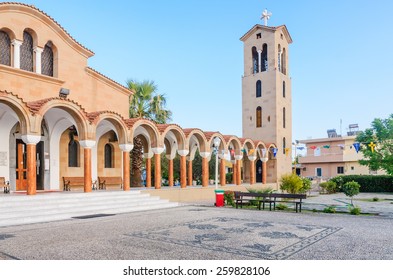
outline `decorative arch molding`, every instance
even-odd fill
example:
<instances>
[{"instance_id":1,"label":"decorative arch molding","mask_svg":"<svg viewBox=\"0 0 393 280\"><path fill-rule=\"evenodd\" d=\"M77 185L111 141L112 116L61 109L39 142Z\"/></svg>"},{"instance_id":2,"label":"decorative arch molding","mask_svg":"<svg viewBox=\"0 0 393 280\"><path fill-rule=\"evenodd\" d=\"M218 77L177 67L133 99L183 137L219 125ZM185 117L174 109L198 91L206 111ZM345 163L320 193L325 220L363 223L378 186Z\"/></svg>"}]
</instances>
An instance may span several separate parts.
<instances>
[{"instance_id":1,"label":"decorative arch molding","mask_svg":"<svg viewBox=\"0 0 393 280\"><path fill-rule=\"evenodd\" d=\"M130 137L128 128L123 117L119 114L115 112L109 111L100 111L98 112L89 113L88 112L87 117L90 123L93 127L93 131L97 131L98 128L102 121L108 121L113 126L112 129L115 128L114 130L117 135L119 142L119 144L127 144L132 143L132 139Z\"/></svg>"},{"instance_id":2,"label":"decorative arch molding","mask_svg":"<svg viewBox=\"0 0 393 280\"><path fill-rule=\"evenodd\" d=\"M72 47L82 54L84 56L88 58L94 55L94 52L93 52L82 45L73 38L60 24L47 14L41 10L31 5L21 3L9 2L0 3L0 14L7 12L23 13L28 15L45 24L50 28L55 31L58 35ZM52 38L41 37L43 38L38 37L36 45L40 46L44 46L47 41ZM14 30L16 36L20 41L23 37L23 33L24 27L20 27L18 30Z\"/></svg>"},{"instance_id":3,"label":"decorative arch molding","mask_svg":"<svg viewBox=\"0 0 393 280\"><path fill-rule=\"evenodd\" d=\"M220 150L225 150L226 144L226 142L223 135L219 132L206 132L204 133L207 140L208 146L211 151L213 148L213 142L216 137L220 139L219 151Z\"/></svg>"},{"instance_id":4,"label":"decorative arch molding","mask_svg":"<svg viewBox=\"0 0 393 280\"><path fill-rule=\"evenodd\" d=\"M151 147L155 148L162 147L163 147L163 143L160 143L160 134L155 123L146 119L139 118L135 119L131 119L125 120L125 121L127 125L130 129L130 138L132 142L134 138L140 134L142 134L142 130L144 133L145 137L147 137L150 142Z\"/></svg>"},{"instance_id":5,"label":"decorative arch molding","mask_svg":"<svg viewBox=\"0 0 393 280\"><path fill-rule=\"evenodd\" d=\"M188 150L188 146L186 142L186 136L184 132L181 127L175 124L156 124L157 128L160 133L160 143L164 144L165 138L166 140L170 134L171 138L175 138L176 144L178 148L178 150ZM173 146L172 144L171 147Z\"/></svg>"},{"instance_id":6,"label":"decorative arch molding","mask_svg":"<svg viewBox=\"0 0 393 280\"><path fill-rule=\"evenodd\" d=\"M234 136L230 135L232 136L225 135L224 137L226 144L226 149L230 150L229 149L231 146L232 145L235 151L235 156L239 156L243 154L241 153L242 145L240 140L238 137Z\"/></svg>"},{"instance_id":7,"label":"decorative arch molding","mask_svg":"<svg viewBox=\"0 0 393 280\"><path fill-rule=\"evenodd\" d=\"M61 109L65 111L71 115L75 121L77 131L79 136L81 140L94 139L95 132L90 124L89 125L87 114L84 108L80 105L74 101L62 98L57 97L55 98L49 98L32 102L26 103L32 113L34 118L34 124L33 129L39 133L41 128L41 123L45 115L49 110L53 108L57 108Z\"/></svg>"},{"instance_id":8,"label":"decorative arch molding","mask_svg":"<svg viewBox=\"0 0 393 280\"><path fill-rule=\"evenodd\" d=\"M190 147L194 143L198 145L201 154L202 153L210 153L210 147L208 146L208 142L204 133L201 129L184 129L183 130L185 134L187 143L189 147L190 152L191 151L195 150L194 147Z\"/></svg>"},{"instance_id":9,"label":"decorative arch molding","mask_svg":"<svg viewBox=\"0 0 393 280\"><path fill-rule=\"evenodd\" d=\"M31 129L32 124L31 121L31 112L26 102L24 102L22 98L15 94L14 93L0 90L0 103L6 104L8 106L15 112L19 119L21 131L22 134L35 134Z\"/></svg>"}]
</instances>

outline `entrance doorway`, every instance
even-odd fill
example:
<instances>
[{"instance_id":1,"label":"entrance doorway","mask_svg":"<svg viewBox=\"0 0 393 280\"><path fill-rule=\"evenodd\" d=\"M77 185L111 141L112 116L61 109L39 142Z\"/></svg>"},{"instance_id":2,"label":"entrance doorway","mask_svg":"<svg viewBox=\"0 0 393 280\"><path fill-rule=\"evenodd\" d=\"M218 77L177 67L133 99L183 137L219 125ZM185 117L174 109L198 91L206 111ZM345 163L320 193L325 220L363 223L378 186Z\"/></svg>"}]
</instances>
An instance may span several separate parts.
<instances>
[{"instance_id":1,"label":"entrance doorway","mask_svg":"<svg viewBox=\"0 0 393 280\"><path fill-rule=\"evenodd\" d=\"M256 163L256 182L258 183L262 183L262 177L263 169L262 162L261 160L257 160Z\"/></svg>"},{"instance_id":2,"label":"entrance doorway","mask_svg":"<svg viewBox=\"0 0 393 280\"><path fill-rule=\"evenodd\" d=\"M21 139L16 139L16 191L23 191L27 190L27 158L26 145ZM43 190L44 188L44 142L42 141L36 144L36 182L37 190Z\"/></svg>"}]
</instances>

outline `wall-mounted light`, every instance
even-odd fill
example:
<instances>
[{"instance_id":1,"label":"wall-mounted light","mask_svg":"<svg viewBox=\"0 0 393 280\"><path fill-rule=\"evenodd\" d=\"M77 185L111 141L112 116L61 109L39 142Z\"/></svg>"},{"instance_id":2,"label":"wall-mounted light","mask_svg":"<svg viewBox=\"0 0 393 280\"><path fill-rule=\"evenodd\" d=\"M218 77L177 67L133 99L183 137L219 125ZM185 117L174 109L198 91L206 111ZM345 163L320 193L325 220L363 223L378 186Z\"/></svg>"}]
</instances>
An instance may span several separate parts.
<instances>
[{"instance_id":1,"label":"wall-mounted light","mask_svg":"<svg viewBox=\"0 0 393 280\"><path fill-rule=\"evenodd\" d=\"M59 97L62 98L67 98L70 93L70 90L65 88L61 88L59 92Z\"/></svg>"}]
</instances>

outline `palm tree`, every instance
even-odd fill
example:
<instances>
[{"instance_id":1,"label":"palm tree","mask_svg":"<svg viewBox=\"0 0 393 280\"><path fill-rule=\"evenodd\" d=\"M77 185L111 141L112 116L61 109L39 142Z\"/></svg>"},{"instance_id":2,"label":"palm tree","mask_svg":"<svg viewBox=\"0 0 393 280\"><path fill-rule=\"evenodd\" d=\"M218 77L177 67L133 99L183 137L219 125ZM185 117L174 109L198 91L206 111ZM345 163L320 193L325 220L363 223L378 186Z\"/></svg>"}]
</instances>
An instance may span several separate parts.
<instances>
[{"instance_id":1,"label":"palm tree","mask_svg":"<svg viewBox=\"0 0 393 280\"><path fill-rule=\"evenodd\" d=\"M139 82L132 80L128 80L127 83L128 88L134 92L130 100L129 115L130 118L144 118L158 123L163 124L171 120L172 112L166 109L166 98L164 94L158 94L156 84L152 81L147 81ZM131 165L131 186L137 187L141 186L141 173L143 162L143 146L142 139L138 136L134 138L134 147L131 153L132 164Z\"/></svg>"}]
</instances>

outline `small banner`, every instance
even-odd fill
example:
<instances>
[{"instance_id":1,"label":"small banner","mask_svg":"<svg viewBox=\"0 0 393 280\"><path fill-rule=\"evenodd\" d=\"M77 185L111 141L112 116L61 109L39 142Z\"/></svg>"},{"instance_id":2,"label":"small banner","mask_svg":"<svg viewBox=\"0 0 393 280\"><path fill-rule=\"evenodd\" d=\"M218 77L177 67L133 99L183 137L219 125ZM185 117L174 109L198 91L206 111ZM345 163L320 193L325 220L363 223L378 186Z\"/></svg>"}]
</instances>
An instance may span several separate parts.
<instances>
[{"instance_id":1,"label":"small banner","mask_svg":"<svg viewBox=\"0 0 393 280\"><path fill-rule=\"evenodd\" d=\"M273 153L274 157L276 157L278 150L277 148L273 148Z\"/></svg>"},{"instance_id":2,"label":"small banner","mask_svg":"<svg viewBox=\"0 0 393 280\"><path fill-rule=\"evenodd\" d=\"M266 149L264 148L261 149L262 155L262 157L265 158L266 154Z\"/></svg>"},{"instance_id":3,"label":"small banner","mask_svg":"<svg viewBox=\"0 0 393 280\"><path fill-rule=\"evenodd\" d=\"M254 149L250 149L248 155L250 156L254 154Z\"/></svg>"},{"instance_id":4,"label":"small banner","mask_svg":"<svg viewBox=\"0 0 393 280\"><path fill-rule=\"evenodd\" d=\"M341 150L344 150L345 146L344 144L340 144L336 146L340 147Z\"/></svg>"},{"instance_id":5,"label":"small banner","mask_svg":"<svg viewBox=\"0 0 393 280\"><path fill-rule=\"evenodd\" d=\"M360 143L356 142L353 144L353 146L358 154L359 151L360 149Z\"/></svg>"},{"instance_id":6,"label":"small banner","mask_svg":"<svg viewBox=\"0 0 393 280\"><path fill-rule=\"evenodd\" d=\"M311 149L314 150L318 147L316 146L310 146Z\"/></svg>"},{"instance_id":7,"label":"small banner","mask_svg":"<svg viewBox=\"0 0 393 280\"><path fill-rule=\"evenodd\" d=\"M370 148L372 152L373 154L374 152L374 150L376 146L376 144L375 144L372 142L367 145L370 147Z\"/></svg>"},{"instance_id":8,"label":"small banner","mask_svg":"<svg viewBox=\"0 0 393 280\"><path fill-rule=\"evenodd\" d=\"M288 156L290 148L285 148L285 155Z\"/></svg>"},{"instance_id":9,"label":"small banner","mask_svg":"<svg viewBox=\"0 0 393 280\"><path fill-rule=\"evenodd\" d=\"M330 145L324 145L323 148L328 149L330 149Z\"/></svg>"}]
</instances>

